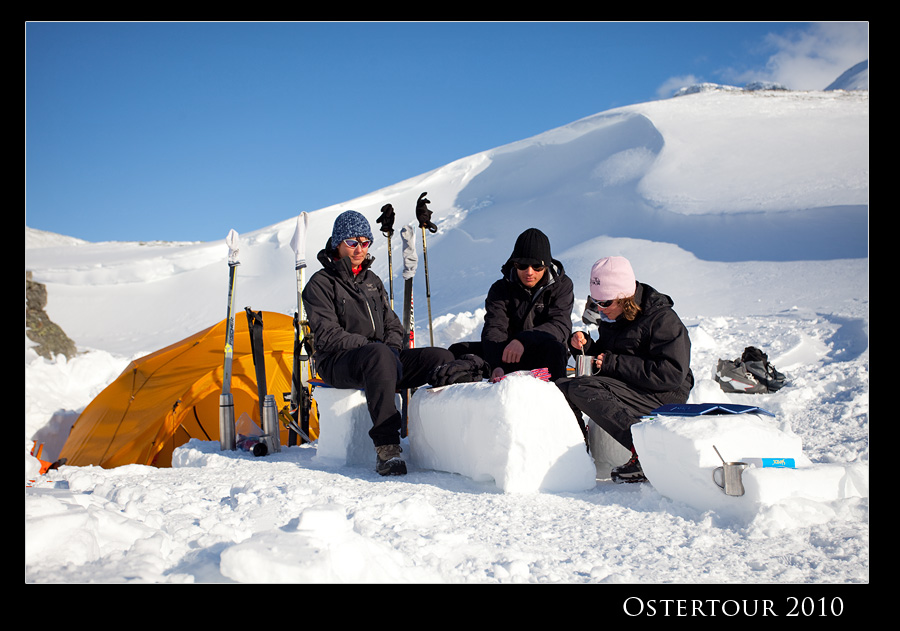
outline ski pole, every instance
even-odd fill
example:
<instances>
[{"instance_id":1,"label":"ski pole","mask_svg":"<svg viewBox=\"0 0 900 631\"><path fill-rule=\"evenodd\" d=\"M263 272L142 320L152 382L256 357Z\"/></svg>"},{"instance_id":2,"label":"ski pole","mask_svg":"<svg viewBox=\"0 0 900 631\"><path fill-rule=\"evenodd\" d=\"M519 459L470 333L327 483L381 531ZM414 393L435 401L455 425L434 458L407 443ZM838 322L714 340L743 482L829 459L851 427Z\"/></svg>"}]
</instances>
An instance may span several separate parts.
<instances>
[{"instance_id":1,"label":"ski pole","mask_svg":"<svg viewBox=\"0 0 900 631\"><path fill-rule=\"evenodd\" d=\"M390 305L392 310L394 309L394 297L393 276L392 257L392 253L391 236L389 235L387 236L388 244L388 256L389 278L390 301Z\"/></svg>"},{"instance_id":2,"label":"ski pole","mask_svg":"<svg viewBox=\"0 0 900 631\"><path fill-rule=\"evenodd\" d=\"M387 237L388 243L388 260L389 272L390 302L392 311L394 307L393 265L392 267L392 249L391 238L394 231L393 226L395 215L394 209L391 204L387 204L382 207L380 217L376 220L382 226L381 229L382 234Z\"/></svg>"},{"instance_id":3,"label":"ski pole","mask_svg":"<svg viewBox=\"0 0 900 631\"><path fill-rule=\"evenodd\" d=\"M428 309L429 327L431 345L434 346L433 326L431 309L430 292L430 283L427 256L426 233L426 228L433 233L437 232L437 226L430 221L432 213L426 206L431 201L426 198L427 192L423 192L419 197L417 201L416 212L416 216L422 229L423 247L423 257L425 269L426 291L426 297Z\"/></svg>"},{"instance_id":4,"label":"ski pole","mask_svg":"<svg viewBox=\"0 0 900 631\"><path fill-rule=\"evenodd\" d=\"M428 265L426 238L426 229L424 225L422 228L423 246L423 257L425 274L426 288L426 296L428 312L430 339L431 346L434 346L434 341L433 330L430 289Z\"/></svg>"}]
</instances>

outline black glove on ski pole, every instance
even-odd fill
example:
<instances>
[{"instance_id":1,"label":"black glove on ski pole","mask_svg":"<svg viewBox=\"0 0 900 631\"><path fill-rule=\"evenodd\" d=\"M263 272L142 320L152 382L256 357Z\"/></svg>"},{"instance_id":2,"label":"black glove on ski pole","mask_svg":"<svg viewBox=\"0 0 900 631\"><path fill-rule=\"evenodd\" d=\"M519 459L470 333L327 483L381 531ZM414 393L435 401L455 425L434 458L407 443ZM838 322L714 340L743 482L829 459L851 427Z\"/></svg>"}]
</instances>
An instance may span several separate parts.
<instances>
[{"instance_id":1,"label":"black glove on ski pole","mask_svg":"<svg viewBox=\"0 0 900 631\"><path fill-rule=\"evenodd\" d=\"M394 232L393 227L395 216L394 210L392 204L385 204L381 209L381 214L377 220L377 223L381 224L381 233L388 238L388 256L389 278L390 302L391 307L393 310L394 302L393 273L392 256L392 249L391 238Z\"/></svg>"}]
</instances>

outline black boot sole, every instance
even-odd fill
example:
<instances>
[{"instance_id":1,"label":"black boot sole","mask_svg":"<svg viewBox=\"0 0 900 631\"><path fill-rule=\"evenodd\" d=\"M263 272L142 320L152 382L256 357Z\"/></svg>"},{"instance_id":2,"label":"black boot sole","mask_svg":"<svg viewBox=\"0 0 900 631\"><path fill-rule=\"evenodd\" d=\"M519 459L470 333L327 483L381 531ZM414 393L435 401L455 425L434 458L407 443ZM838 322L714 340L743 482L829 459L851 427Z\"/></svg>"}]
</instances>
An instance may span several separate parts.
<instances>
[{"instance_id":1,"label":"black boot sole","mask_svg":"<svg viewBox=\"0 0 900 631\"><path fill-rule=\"evenodd\" d=\"M376 467L376 472L383 476L404 475L407 473L406 463L402 460L398 459L392 459L383 463L379 463Z\"/></svg>"}]
</instances>

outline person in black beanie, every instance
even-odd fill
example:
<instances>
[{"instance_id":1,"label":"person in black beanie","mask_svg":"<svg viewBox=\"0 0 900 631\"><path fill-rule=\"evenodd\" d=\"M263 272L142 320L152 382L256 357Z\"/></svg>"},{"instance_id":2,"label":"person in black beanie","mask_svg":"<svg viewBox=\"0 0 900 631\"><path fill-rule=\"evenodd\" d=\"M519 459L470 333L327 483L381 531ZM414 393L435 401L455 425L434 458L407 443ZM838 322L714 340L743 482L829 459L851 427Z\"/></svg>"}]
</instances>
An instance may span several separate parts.
<instances>
[{"instance_id":1,"label":"person in black beanie","mask_svg":"<svg viewBox=\"0 0 900 631\"><path fill-rule=\"evenodd\" d=\"M406 465L400 454L401 415L395 403L396 390L425 385L430 371L455 359L448 350L436 347L408 348L402 324L392 309L382 281L370 268L374 258L367 252L373 238L370 225L362 214L348 209L335 219L331 236L317 257L323 268L313 275L303 290L303 298L314 339L317 372L326 383L337 388L364 389L373 426L369 433L376 450L376 471L382 475L401 475L406 473Z\"/></svg>"},{"instance_id":2,"label":"person in black beanie","mask_svg":"<svg viewBox=\"0 0 900 631\"><path fill-rule=\"evenodd\" d=\"M547 368L553 381L565 377L568 353L567 342L572 333L571 315L574 302L573 284L560 261L553 259L548 237L537 228L529 228L518 236L511 255L501 268L502 277L490 287L485 303L486 312L480 342L463 342L452 345L449 349L457 358L466 353L472 353L484 359L491 367L491 378L496 380L513 371Z\"/></svg>"}]
</instances>

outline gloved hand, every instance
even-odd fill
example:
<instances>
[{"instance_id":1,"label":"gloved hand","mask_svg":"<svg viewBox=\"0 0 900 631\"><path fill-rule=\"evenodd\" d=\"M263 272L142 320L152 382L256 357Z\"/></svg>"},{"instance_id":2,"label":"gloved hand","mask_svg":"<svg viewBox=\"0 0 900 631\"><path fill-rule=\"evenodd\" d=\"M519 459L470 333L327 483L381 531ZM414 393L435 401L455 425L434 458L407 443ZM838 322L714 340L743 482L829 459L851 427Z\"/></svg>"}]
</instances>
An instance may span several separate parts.
<instances>
[{"instance_id":1,"label":"gloved hand","mask_svg":"<svg viewBox=\"0 0 900 631\"><path fill-rule=\"evenodd\" d=\"M427 228L431 233L436 233L438 228L435 224L431 222L432 211L427 208L427 204L431 201L425 198L428 192L423 192L418 199L415 213L420 227Z\"/></svg>"},{"instance_id":2,"label":"gloved hand","mask_svg":"<svg viewBox=\"0 0 900 631\"><path fill-rule=\"evenodd\" d=\"M395 218L395 213L391 204L386 204L381 209L381 214L377 220L377 223L381 224L381 231L384 236L391 237L394 231L393 226Z\"/></svg>"},{"instance_id":3,"label":"gloved hand","mask_svg":"<svg viewBox=\"0 0 900 631\"><path fill-rule=\"evenodd\" d=\"M490 366L481 358L472 354L466 354L457 359L434 368L429 375L428 383L436 387L459 383L477 382L490 376Z\"/></svg>"}]
</instances>

